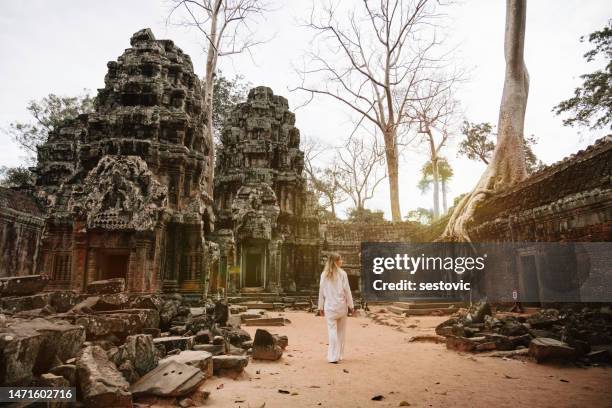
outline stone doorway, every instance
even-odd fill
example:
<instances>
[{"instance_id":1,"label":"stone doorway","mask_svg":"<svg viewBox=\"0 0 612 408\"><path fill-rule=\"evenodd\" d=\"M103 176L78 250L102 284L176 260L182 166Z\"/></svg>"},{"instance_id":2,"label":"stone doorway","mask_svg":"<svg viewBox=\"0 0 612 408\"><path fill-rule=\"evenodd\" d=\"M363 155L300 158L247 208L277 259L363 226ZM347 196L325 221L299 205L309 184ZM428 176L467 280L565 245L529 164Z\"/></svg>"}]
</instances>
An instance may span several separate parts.
<instances>
[{"instance_id":1,"label":"stone doorway","mask_svg":"<svg viewBox=\"0 0 612 408\"><path fill-rule=\"evenodd\" d=\"M242 269L244 275L243 278L243 287L248 288L263 288L265 284L265 253L263 248L257 247L252 248L248 248L244 251Z\"/></svg>"},{"instance_id":2,"label":"stone doorway","mask_svg":"<svg viewBox=\"0 0 612 408\"><path fill-rule=\"evenodd\" d=\"M541 302L540 291L540 285L538 273L538 269L535 255L525 255L520 257L520 271L519 278L521 299L526 302L539 304Z\"/></svg>"},{"instance_id":3,"label":"stone doorway","mask_svg":"<svg viewBox=\"0 0 612 408\"><path fill-rule=\"evenodd\" d=\"M100 252L98 256L98 262L99 268L98 275L98 279L102 279L123 278L127 280L129 261L129 250L106 250Z\"/></svg>"}]
</instances>

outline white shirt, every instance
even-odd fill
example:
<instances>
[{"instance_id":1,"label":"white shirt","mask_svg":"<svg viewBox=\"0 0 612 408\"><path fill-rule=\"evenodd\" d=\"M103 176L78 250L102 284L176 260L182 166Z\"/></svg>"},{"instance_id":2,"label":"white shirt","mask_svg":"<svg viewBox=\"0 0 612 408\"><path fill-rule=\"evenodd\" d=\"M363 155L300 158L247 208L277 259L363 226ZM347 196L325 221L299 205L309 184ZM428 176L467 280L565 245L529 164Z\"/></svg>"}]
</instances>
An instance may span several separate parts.
<instances>
[{"instance_id":1,"label":"white shirt","mask_svg":"<svg viewBox=\"0 0 612 408\"><path fill-rule=\"evenodd\" d=\"M318 306L318 310L324 310L326 317L335 318L346 316L348 312L348 308L354 309L353 300L346 272L342 269L338 269L335 274L332 280L325 277L323 272L321 275L320 282Z\"/></svg>"}]
</instances>

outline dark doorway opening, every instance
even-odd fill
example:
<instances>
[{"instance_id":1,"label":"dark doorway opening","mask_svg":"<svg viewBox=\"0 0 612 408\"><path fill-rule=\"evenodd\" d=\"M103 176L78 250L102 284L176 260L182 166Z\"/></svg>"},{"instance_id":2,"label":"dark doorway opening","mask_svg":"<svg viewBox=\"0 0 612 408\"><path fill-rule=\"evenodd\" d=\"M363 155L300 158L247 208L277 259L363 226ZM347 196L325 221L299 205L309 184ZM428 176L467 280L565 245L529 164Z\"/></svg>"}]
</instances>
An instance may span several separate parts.
<instances>
[{"instance_id":1,"label":"dark doorway opening","mask_svg":"<svg viewBox=\"0 0 612 408\"><path fill-rule=\"evenodd\" d=\"M245 275L245 287L259 287L263 286L262 265L262 254L254 252L247 252L245 259L246 264L245 267L246 274Z\"/></svg>"},{"instance_id":2,"label":"dark doorway opening","mask_svg":"<svg viewBox=\"0 0 612 408\"><path fill-rule=\"evenodd\" d=\"M520 297L522 302L536 303L540 303L540 289L536 259L534 255L529 255L520 257L521 264L520 279Z\"/></svg>"},{"instance_id":3,"label":"dark doorway opening","mask_svg":"<svg viewBox=\"0 0 612 408\"><path fill-rule=\"evenodd\" d=\"M129 253L126 251L117 252L113 251L105 252L100 253L99 266L100 264L99 279L127 278L128 267L129 263Z\"/></svg>"}]
</instances>

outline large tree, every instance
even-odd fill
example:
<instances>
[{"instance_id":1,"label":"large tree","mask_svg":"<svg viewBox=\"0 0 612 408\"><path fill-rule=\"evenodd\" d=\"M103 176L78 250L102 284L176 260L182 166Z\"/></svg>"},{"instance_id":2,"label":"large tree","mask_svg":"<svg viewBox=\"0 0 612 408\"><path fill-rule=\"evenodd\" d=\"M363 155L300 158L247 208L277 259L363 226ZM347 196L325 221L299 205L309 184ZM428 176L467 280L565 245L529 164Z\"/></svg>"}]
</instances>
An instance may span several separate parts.
<instances>
[{"instance_id":1,"label":"large tree","mask_svg":"<svg viewBox=\"0 0 612 408\"><path fill-rule=\"evenodd\" d=\"M92 112L94 99L90 97L86 90L82 95L69 97L57 95L52 93L39 100L31 100L25 108L31 116L30 121L24 122L17 121L10 123L8 129L3 130L16 142L26 155L26 160L31 164L35 163L37 154L37 147L41 145L47 141L49 133L56 129L62 123L67 120L76 118L79 114Z\"/></svg>"},{"instance_id":2,"label":"large tree","mask_svg":"<svg viewBox=\"0 0 612 408\"><path fill-rule=\"evenodd\" d=\"M374 124L382 134L389 185L392 221L401 221L401 214L399 196L399 155L408 122L406 107L414 100L414 87L425 82L435 81L431 74L439 69L442 63L438 49L441 39L437 32L441 16L437 9L441 2L428 0L383 0L375 2L364 0L359 4L331 3L313 8L307 27L314 31L313 51L307 54L306 68L299 71L301 82L295 89L309 93L311 98L315 96L325 96L347 108L360 119Z\"/></svg>"},{"instance_id":3,"label":"large tree","mask_svg":"<svg viewBox=\"0 0 612 408\"><path fill-rule=\"evenodd\" d=\"M247 52L254 46L261 43L256 37L252 26L263 14L266 10L267 4L261 0L171 0L172 4L169 14L169 20L176 14L182 13L179 24L194 28L200 32L204 38L207 53L204 70L204 83L202 88L204 104L204 113L208 123L206 136L209 156L211 164L206 175L209 192L212 196L212 190L214 147L214 115L213 110L215 77L217 73L218 60L222 57Z\"/></svg>"},{"instance_id":4,"label":"large tree","mask_svg":"<svg viewBox=\"0 0 612 408\"><path fill-rule=\"evenodd\" d=\"M481 123L472 123L464 120L461 130L463 138L459 145L458 154L466 157L471 160L480 161L488 165L495 148L495 143L494 139L496 134L493 131L493 125L487 122ZM526 164L526 170L528 175L542 168L544 165L542 161L538 159L533 150L538 141L534 135L524 137L523 146Z\"/></svg>"},{"instance_id":5,"label":"large tree","mask_svg":"<svg viewBox=\"0 0 612 408\"><path fill-rule=\"evenodd\" d=\"M601 30L593 32L588 37L588 41L595 46L583 56L589 63L601 57L606 64L604 69L597 70L592 73L582 75L583 84L575 89L574 96L558 104L553 110L557 114L569 113L571 115L563 120L563 124L568 126L579 125L588 126L592 129L604 128L609 125L612 127L612 20L608 20L608 25ZM580 41L584 41L584 37L581 37Z\"/></svg>"},{"instance_id":6,"label":"large tree","mask_svg":"<svg viewBox=\"0 0 612 408\"><path fill-rule=\"evenodd\" d=\"M524 147L524 122L529 86L529 78L524 59L524 50L526 15L526 0L506 0L506 12L504 50L506 64L503 90L499 113L497 143L489 164L474 189L462 199L453 211L445 230L440 239L470 241L468 230L468 224L472 219L479 204L489 196L507 187L524 179L527 174Z\"/></svg>"}]
</instances>

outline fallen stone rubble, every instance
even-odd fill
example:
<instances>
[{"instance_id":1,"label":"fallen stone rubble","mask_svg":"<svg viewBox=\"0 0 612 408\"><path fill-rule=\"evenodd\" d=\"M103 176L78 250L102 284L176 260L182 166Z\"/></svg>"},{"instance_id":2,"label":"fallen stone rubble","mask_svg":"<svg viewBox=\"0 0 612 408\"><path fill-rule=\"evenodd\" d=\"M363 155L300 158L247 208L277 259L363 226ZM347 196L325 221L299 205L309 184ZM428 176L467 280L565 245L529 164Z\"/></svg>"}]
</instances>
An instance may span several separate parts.
<instances>
[{"instance_id":1,"label":"fallen stone rubble","mask_svg":"<svg viewBox=\"0 0 612 408\"><path fill-rule=\"evenodd\" d=\"M63 291L37 292L47 284L43 276L29 276L22 280L2 278L0 302L0 386L76 386L79 400L89 407L128 407L144 398L167 398L179 403L187 399L198 405L209 395L198 387L213 375L235 377L242 373L251 359L279 360L288 344L287 337L271 333L259 327L254 340L240 325L254 319L283 325L289 322L284 318L270 318L266 309L251 309L243 305L228 305L224 302L187 301L180 295L142 295L126 293L124 280L116 279L90 283L86 294Z\"/></svg>"},{"instance_id":2,"label":"fallen stone rubble","mask_svg":"<svg viewBox=\"0 0 612 408\"><path fill-rule=\"evenodd\" d=\"M502 312L493 313L491 305L485 302L481 302L445 321L436 327L436 334L445 338L448 349L464 352L480 352L526 350L522 353L513 353L508 355L528 355L539 363L551 361L569 361L579 364L612 364L612 311L609 306L585 307L565 307L561 309L543 309L531 314L506 313Z\"/></svg>"}]
</instances>

